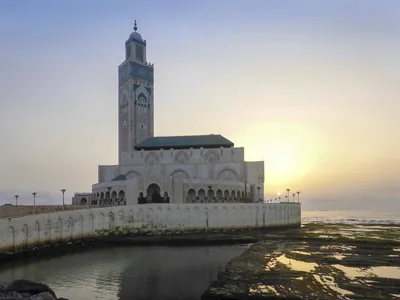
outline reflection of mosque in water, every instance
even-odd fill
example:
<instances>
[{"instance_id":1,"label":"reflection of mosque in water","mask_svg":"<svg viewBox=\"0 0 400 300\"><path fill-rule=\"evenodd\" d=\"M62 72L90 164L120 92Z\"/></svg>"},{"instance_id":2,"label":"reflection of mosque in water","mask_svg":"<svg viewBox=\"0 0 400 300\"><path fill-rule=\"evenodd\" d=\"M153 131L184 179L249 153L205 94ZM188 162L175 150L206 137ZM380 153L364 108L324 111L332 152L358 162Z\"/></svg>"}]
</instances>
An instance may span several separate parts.
<instances>
[{"instance_id":1,"label":"reflection of mosque in water","mask_svg":"<svg viewBox=\"0 0 400 300\"><path fill-rule=\"evenodd\" d=\"M0 272L0 282L4 281L9 282L21 278L46 283L54 289L59 297L64 297L70 299L101 299L105 300L114 299L126 300L159 299L199 299L201 294L207 289L212 281L216 279L218 272L223 271L230 259L241 254L245 249L239 246L223 246L213 247L206 246L202 247L115 247L76 254L23 264L8 270L4 268Z\"/></svg>"},{"instance_id":2,"label":"reflection of mosque in water","mask_svg":"<svg viewBox=\"0 0 400 300\"><path fill-rule=\"evenodd\" d=\"M180 248L170 247L152 247L140 252L140 256L135 256L123 273L121 280L121 288L118 295L120 300L147 299L200 299L201 295L217 277L217 274L223 270L230 259L242 253L245 249L238 247L184 247Z\"/></svg>"}]
</instances>

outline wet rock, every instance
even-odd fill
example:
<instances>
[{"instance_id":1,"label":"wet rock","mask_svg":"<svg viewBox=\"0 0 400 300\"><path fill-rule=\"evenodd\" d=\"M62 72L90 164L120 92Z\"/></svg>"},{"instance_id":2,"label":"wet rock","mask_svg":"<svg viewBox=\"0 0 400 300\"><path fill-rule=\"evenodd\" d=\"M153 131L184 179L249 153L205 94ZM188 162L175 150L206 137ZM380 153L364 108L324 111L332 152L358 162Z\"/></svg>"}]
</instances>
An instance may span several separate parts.
<instances>
[{"instance_id":1,"label":"wet rock","mask_svg":"<svg viewBox=\"0 0 400 300\"><path fill-rule=\"evenodd\" d=\"M24 299L24 297L18 293L14 291L4 291L0 292L0 300L11 300Z\"/></svg>"},{"instance_id":2,"label":"wet rock","mask_svg":"<svg viewBox=\"0 0 400 300\"><path fill-rule=\"evenodd\" d=\"M33 281L26 280L20 279L22 280L16 280L9 285L7 287L7 291L14 291L18 293L28 293L32 295L34 295L47 292L56 299L57 298L55 292L48 286L44 284L38 283L33 282Z\"/></svg>"},{"instance_id":3,"label":"wet rock","mask_svg":"<svg viewBox=\"0 0 400 300\"><path fill-rule=\"evenodd\" d=\"M372 233L358 235L352 231L352 238L342 234L346 229L351 230L355 226L325 225L308 225L297 231L277 232L273 234L266 234L241 255L231 260L226 267L225 271L218 274L217 279L202 296L202 300L284 299L363 299L392 299L393 295L400 294L400 280L392 278L381 278L372 268L377 267L400 267L400 259L394 249L400 235L400 226L391 232L385 230L374 232L376 239L371 238ZM319 234L325 234L326 230L334 238L329 239L321 238ZM349 273L353 271L360 275L354 277ZM325 229L322 233L314 231ZM388 277L393 276L388 273L384 273Z\"/></svg>"},{"instance_id":4,"label":"wet rock","mask_svg":"<svg viewBox=\"0 0 400 300\"><path fill-rule=\"evenodd\" d=\"M7 288L7 283L0 282L0 292L6 290Z\"/></svg>"},{"instance_id":5,"label":"wet rock","mask_svg":"<svg viewBox=\"0 0 400 300\"><path fill-rule=\"evenodd\" d=\"M30 297L29 300L57 300L48 292L43 292L45 293L36 294Z\"/></svg>"}]
</instances>

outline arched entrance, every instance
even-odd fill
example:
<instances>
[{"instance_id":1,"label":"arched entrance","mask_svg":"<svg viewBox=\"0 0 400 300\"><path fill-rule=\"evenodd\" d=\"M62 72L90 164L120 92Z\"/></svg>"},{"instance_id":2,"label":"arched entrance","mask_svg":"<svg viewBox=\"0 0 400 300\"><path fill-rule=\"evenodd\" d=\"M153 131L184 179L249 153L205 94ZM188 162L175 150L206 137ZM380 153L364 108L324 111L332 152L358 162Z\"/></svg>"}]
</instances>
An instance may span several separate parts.
<instances>
[{"instance_id":1,"label":"arched entrance","mask_svg":"<svg viewBox=\"0 0 400 300\"><path fill-rule=\"evenodd\" d=\"M169 203L169 197L168 192L164 192L163 202L165 203Z\"/></svg>"},{"instance_id":2,"label":"arched entrance","mask_svg":"<svg viewBox=\"0 0 400 300\"><path fill-rule=\"evenodd\" d=\"M210 189L207 192L207 203L211 203L215 202L214 191L212 188L208 188Z\"/></svg>"},{"instance_id":3,"label":"arched entrance","mask_svg":"<svg viewBox=\"0 0 400 300\"><path fill-rule=\"evenodd\" d=\"M122 190L121 190L118 195L119 203L122 205L126 205L125 192Z\"/></svg>"},{"instance_id":4,"label":"arched entrance","mask_svg":"<svg viewBox=\"0 0 400 300\"><path fill-rule=\"evenodd\" d=\"M198 192L198 196L199 200L200 203L204 203L205 201L205 193L204 189L200 189Z\"/></svg>"},{"instance_id":5,"label":"arched entrance","mask_svg":"<svg viewBox=\"0 0 400 300\"><path fill-rule=\"evenodd\" d=\"M229 190L225 190L224 193L224 201L222 202L230 202L230 194Z\"/></svg>"},{"instance_id":6,"label":"arched entrance","mask_svg":"<svg viewBox=\"0 0 400 300\"><path fill-rule=\"evenodd\" d=\"M149 185L147 189L147 195L146 197L147 203L162 203L162 198L160 194L160 187L155 183L153 183Z\"/></svg>"},{"instance_id":7,"label":"arched entrance","mask_svg":"<svg viewBox=\"0 0 400 300\"><path fill-rule=\"evenodd\" d=\"M223 202L222 199L223 197L222 190L218 189L216 193L216 202L221 202L219 203Z\"/></svg>"},{"instance_id":8,"label":"arched entrance","mask_svg":"<svg viewBox=\"0 0 400 300\"><path fill-rule=\"evenodd\" d=\"M86 205L87 203L87 199L86 198L82 198L81 201L81 205Z\"/></svg>"},{"instance_id":9,"label":"arched entrance","mask_svg":"<svg viewBox=\"0 0 400 300\"><path fill-rule=\"evenodd\" d=\"M138 204L145 204L146 202L146 198L144 197L143 192L140 192L139 195L138 200Z\"/></svg>"},{"instance_id":10,"label":"arched entrance","mask_svg":"<svg viewBox=\"0 0 400 300\"><path fill-rule=\"evenodd\" d=\"M189 189L188 193L187 202L188 203L195 203L196 201L196 193L194 189Z\"/></svg>"},{"instance_id":11,"label":"arched entrance","mask_svg":"<svg viewBox=\"0 0 400 300\"><path fill-rule=\"evenodd\" d=\"M114 205L117 204L117 205L120 203L116 203L120 200L117 199L117 192L114 190L113 192L112 190L111 197L112 200L111 200Z\"/></svg>"}]
</instances>

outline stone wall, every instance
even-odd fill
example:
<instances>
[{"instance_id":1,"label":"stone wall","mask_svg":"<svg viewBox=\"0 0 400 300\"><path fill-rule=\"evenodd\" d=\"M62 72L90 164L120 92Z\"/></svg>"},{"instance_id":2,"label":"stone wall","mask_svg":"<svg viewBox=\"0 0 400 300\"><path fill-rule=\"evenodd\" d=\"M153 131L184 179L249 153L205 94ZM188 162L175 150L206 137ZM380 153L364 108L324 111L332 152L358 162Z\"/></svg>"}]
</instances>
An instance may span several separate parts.
<instances>
[{"instance_id":1,"label":"stone wall","mask_svg":"<svg viewBox=\"0 0 400 300\"><path fill-rule=\"evenodd\" d=\"M0 218L19 217L35 214L42 213L49 213L67 210L67 211L85 209L91 208L95 208L98 206L76 205L64 205L66 206L58 205L46 205L30 206L20 205L16 206L0 206Z\"/></svg>"},{"instance_id":2,"label":"stone wall","mask_svg":"<svg viewBox=\"0 0 400 300\"><path fill-rule=\"evenodd\" d=\"M218 148L182 149L166 149L150 151L140 150L142 151L134 151L131 157L127 157L123 160L121 165L142 166L148 165L149 158L153 158L157 164L180 164L184 163L195 164L218 162L222 163L239 162L244 162L244 147L237 147L223 148Z\"/></svg>"},{"instance_id":3,"label":"stone wall","mask_svg":"<svg viewBox=\"0 0 400 300\"><path fill-rule=\"evenodd\" d=\"M25 248L30 248L44 244L59 242L67 242L73 239L78 239L97 235L100 230L111 230L119 226L141 229L146 226L148 230L160 232L171 231L212 230L290 226L300 226L301 220L301 205L297 203L277 203L255 204L233 203L217 203L215 204L151 204L97 208L69 211L58 211L50 213L37 214L16 218L6 218L0 219L0 253L15 251Z\"/></svg>"}]
</instances>

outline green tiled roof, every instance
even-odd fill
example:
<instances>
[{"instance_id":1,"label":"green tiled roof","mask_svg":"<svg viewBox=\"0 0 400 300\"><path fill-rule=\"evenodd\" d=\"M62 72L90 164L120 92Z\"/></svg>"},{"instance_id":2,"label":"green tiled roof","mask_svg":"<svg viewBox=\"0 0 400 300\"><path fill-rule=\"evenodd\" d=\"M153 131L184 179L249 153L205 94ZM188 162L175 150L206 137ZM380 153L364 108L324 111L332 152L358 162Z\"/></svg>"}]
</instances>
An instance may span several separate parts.
<instances>
[{"instance_id":1,"label":"green tiled roof","mask_svg":"<svg viewBox=\"0 0 400 300\"><path fill-rule=\"evenodd\" d=\"M137 144L134 148L137 150L155 150L163 148L164 149L169 149L171 148L178 149L201 148L199 147L208 148L231 147L235 145L233 143L221 135L216 135L212 134L210 135L204 135L182 136L153 137L147 139Z\"/></svg>"}]
</instances>

